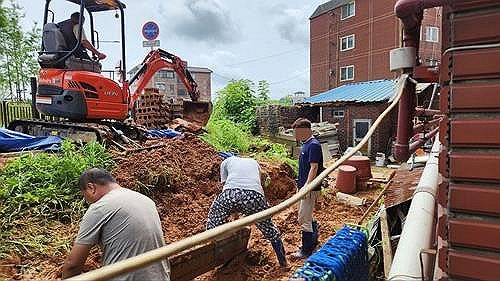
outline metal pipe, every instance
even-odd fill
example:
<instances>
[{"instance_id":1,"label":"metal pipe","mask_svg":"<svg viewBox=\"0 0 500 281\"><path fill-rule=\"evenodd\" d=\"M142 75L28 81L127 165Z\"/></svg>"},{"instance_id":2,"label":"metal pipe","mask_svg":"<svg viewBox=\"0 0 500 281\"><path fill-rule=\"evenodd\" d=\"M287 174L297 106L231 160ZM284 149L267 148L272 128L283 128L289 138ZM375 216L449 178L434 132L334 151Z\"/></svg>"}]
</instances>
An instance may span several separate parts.
<instances>
[{"instance_id":1,"label":"metal pipe","mask_svg":"<svg viewBox=\"0 0 500 281\"><path fill-rule=\"evenodd\" d=\"M421 133L424 129L428 129L428 128L438 124L443 119L441 118L436 118L432 120L427 122L420 122L413 127L413 135L418 134L416 133Z\"/></svg>"},{"instance_id":2,"label":"metal pipe","mask_svg":"<svg viewBox=\"0 0 500 281\"><path fill-rule=\"evenodd\" d=\"M420 267L420 255L421 251L432 247L433 237L435 205L439 174L438 171L438 157L441 145L438 137L436 137L431 151L429 159L424 169L418 185L414 193L412 201L406 220L391 267L388 280L422 280L422 276L426 276L426 273L432 264L430 258L426 255L422 256L423 268L427 271L423 273Z\"/></svg>"},{"instance_id":3,"label":"metal pipe","mask_svg":"<svg viewBox=\"0 0 500 281\"><path fill-rule=\"evenodd\" d=\"M425 144L428 140L435 136L439 131L439 127L437 127L430 132L424 135L419 139L417 141L413 142L409 145L409 153L412 154L420 147Z\"/></svg>"},{"instance_id":4,"label":"metal pipe","mask_svg":"<svg viewBox=\"0 0 500 281\"><path fill-rule=\"evenodd\" d=\"M438 87L439 89L439 85L438 83L434 83L433 90L431 97L431 99L427 108L427 109L431 109L436 95L437 93Z\"/></svg>"},{"instance_id":5,"label":"metal pipe","mask_svg":"<svg viewBox=\"0 0 500 281\"><path fill-rule=\"evenodd\" d=\"M404 162L408 160L410 154L409 151L409 140L411 135L411 131L413 126L412 123L414 104L415 95L412 94L415 92L415 83L407 83L400 101L398 109L398 120L397 129L396 142L394 146L394 155L395 159L399 162Z\"/></svg>"},{"instance_id":6,"label":"metal pipe","mask_svg":"<svg viewBox=\"0 0 500 281\"><path fill-rule=\"evenodd\" d=\"M415 60L418 66L418 53L420 34L420 28L424 9L441 6L448 0L400 0L395 4L394 11L403 24L403 47L416 47L416 53ZM409 141L411 131L413 126L412 121L414 114L414 107L415 85L408 84L407 89L402 98L398 108L398 121L396 141L394 149L394 157L399 162L404 162L408 160L410 156ZM411 75L414 72L412 68L403 69L403 73Z\"/></svg>"}]
</instances>

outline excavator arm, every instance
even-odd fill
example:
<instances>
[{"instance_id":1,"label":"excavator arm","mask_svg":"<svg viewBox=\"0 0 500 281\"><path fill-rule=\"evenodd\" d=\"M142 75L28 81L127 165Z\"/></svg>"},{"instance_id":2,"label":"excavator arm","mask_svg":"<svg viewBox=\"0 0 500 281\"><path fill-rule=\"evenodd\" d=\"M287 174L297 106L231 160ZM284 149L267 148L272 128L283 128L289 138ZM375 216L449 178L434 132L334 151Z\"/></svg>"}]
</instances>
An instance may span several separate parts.
<instances>
[{"instance_id":1,"label":"excavator arm","mask_svg":"<svg viewBox=\"0 0 500 281\"><path fill-rule=\"evenodd\" d=\"M135 90L131 95L129 101L129 107L132 108L155 73L162 69L167 68L175 71L180 81L182 81L192 101L197 102L200 96L200 93L197 87L197 83L195 82L187 68L187 63L176 56L168 52L161 49L157 49L150 52L142 62L141 67L129 81L130 85L137 83L137 86Z\"/></svg>"}]
</instances>

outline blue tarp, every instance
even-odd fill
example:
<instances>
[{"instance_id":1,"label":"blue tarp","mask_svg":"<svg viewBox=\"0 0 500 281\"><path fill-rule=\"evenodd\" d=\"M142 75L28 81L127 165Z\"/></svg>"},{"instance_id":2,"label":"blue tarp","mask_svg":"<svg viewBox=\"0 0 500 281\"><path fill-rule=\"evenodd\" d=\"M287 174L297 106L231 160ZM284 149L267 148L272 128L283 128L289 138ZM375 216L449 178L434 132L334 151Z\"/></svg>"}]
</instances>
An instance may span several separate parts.
<instances>
[{"instance_id":1,"label":"blue tarp","mask_svg":"<svg viewBox=\"0 0 500 281\"><path fill-rule=\"evenodd\" d=\"M159 138L172 138L183 135L181 134L183 133L170 129L165 129L161 130L149 130L148 134L150 137Z\"/></svg>"},{"instance_id":2,"label":"blue tarp","mask_svg":"<svg viewBox=\"0 0 500 281\"><path fill-rule=\"evenodd\" d=\"M0 152L10 152L30 150L41 149L47 149L51 148L55 145L59 145L61 143L62 139L56 136L52 136L36 137L3 128L0 128Z\"/></svg>"}]
</instances>

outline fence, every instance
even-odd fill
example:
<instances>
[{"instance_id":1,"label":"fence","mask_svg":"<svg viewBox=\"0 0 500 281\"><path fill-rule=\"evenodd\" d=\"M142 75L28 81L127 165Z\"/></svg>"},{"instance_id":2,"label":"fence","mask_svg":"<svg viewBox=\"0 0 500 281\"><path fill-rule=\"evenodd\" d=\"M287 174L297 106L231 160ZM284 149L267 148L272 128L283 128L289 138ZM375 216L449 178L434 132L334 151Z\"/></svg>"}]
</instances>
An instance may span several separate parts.
<instances>
[{"instance_id":1,"label":"fence","mask_svg":"<svg viewBox=\"0 0 500 281\"><path fill-rule=\"evenodd\" d=\"M24 119L33 117L32 107L31 102L24 101L4 101L6 100L0 102L0 127L6 127L12 120L19 119Z\"/></svg>"}]
</instances>

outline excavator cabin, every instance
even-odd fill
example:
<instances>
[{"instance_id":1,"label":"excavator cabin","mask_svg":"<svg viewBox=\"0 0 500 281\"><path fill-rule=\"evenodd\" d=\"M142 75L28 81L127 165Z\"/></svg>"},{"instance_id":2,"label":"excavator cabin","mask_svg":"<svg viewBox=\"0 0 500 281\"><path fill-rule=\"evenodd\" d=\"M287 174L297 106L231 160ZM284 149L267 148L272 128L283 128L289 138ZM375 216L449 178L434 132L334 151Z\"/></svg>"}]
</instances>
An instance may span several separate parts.
<instances>
[{"instance_id":1,"label":"excavator cabin","mask_svg":"<svg viewBox=\"0 0 500 281\"><path fill-rule=\"evenodd\" d=\"M48 14L53 13L50 9L51 0L46 0L45 4L42 43L42 49L39 53L38 61L41 67L39 74L36 102L37 109L44 115L67 118L74 121L107 119L124 120L129 116L128 100L129 96L128 84L125 79L126 67L125 47L124 12L125 4L115 0L65 0L79 5L79 31L76 45L69 50L69 44L65 39L59 26L53 22L48 22ZM120 15L121 47L121 61L118 69L120 81L115 81L106 77L101 74L101 65L96 58L86 59L76 55L77 51L81 51L83 23L86 11L90 24L90 40L95 46L97 33L94 29L94 13L104 11L119 11Z\"/></svg>"}]
</instances>

